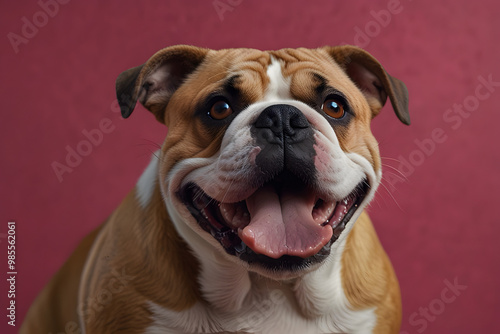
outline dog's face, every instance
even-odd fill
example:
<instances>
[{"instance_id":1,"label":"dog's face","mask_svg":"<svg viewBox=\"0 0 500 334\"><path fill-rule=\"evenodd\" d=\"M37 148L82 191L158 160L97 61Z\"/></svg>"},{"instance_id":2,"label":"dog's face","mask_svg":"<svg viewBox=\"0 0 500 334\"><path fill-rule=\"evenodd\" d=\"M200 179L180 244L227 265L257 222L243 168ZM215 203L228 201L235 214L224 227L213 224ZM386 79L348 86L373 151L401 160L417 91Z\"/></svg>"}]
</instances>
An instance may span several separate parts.
<instances>
[{"instance_id":1,"label":"dog's face","mask_svg":"<svg viewBox=\"0 0 500 334\"><path fill-rule=\"evenodd\" d=\"M318 49L288 49L266 52L247 49L236 49L216 51L177 45L158 52L143 66L124 72L117 81L118 96L125 118L131 113L137 99L168 127L168 134L161 150L160 183L168 211L178 231L199 257L214 253L230 262L271 278L287 278L299 276L321 265L347 236L358 216L374 195L381 178L381 166L377 143L370 131L370 121L380 110L389 96L399 119L408 124L407 93L404 84L388 75L374 58L362 50L350 46Z\"/></svg>"}]
</instances>

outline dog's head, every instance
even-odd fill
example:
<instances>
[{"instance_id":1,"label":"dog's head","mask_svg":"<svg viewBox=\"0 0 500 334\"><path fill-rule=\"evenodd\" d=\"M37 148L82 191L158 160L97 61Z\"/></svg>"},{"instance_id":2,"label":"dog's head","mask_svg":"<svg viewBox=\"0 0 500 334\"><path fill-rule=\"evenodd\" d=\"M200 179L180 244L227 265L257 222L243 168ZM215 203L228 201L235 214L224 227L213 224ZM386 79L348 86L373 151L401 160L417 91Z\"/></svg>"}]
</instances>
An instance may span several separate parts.
<instances>
[{"instance_id":1,"label":"dog's head","mask_svg":"<svg viewBox=\"0 0 500 334\"><path fill-rule=\"evenodd\" d=\"M128 118L138 100L168 127L168 134L161 150L160 183L168 211L178 231L199 257L212 254L266 276L274 278L296 277L319 266L346 237L360 213L372 198L381 180L381 165L377 143L370 130L370 123L389 98L398 117L404 124L409 124L408 93L403 83L387 74L378 61L365 51L353 46L327 47L316 49L286 49L275 51L262 51L250 49L232 49L216 51L188 46L172 46L159 51L145 64L122 73L117 80L117 93L123 116Z\"/></svg>"}]
</instances>

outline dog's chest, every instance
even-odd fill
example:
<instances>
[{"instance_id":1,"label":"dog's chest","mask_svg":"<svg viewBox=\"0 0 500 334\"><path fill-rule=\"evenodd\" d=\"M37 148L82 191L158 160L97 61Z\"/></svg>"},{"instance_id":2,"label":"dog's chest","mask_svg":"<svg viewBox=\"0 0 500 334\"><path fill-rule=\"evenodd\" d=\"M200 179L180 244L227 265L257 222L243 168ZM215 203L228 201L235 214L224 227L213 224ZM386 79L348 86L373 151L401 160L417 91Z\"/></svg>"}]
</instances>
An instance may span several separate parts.
<instances>
[{"instance_id":1,"label":"dog's chest","mask_svg":"<svg viewBox=\"0 0 500 334\"><path fill-rule=\"evenodd\" d=\"M219 312L199 303L189 310L182 312L176 312L151 304L153 312L154 324L145 332L149 334L170 333L182 334L189 333L226 333L230 334L243 333L299 333L303 334L320 332L316 321L307 320L300 316L289 303L285 302L286 297L277 291L271 298L264 300L254 300L246 304L236 312Z\"/></svg>"},{"instance_id":2,"label":"dog's chest","mask_svg":"<svg viewBox=\"0 0 500 334\"><path fill-rule=\"evenodd\" d=\"M215 333L239 334L244 333L279 334L283 333L292 334L343 333L372 333L374 322L374 310L358 311L353 311L346 308L339 308L336 313L308 319L299 312L297 307L284 292L278 289L274 289L265 296L259 295L249 296L240 310L233 312L221 312L201 303L197 303L191 309L181 312L175 312L150 302L150 308L153 313L153 323L144 333L149 334L172 333L178 334Z\"/></svg>"}]
</instances>

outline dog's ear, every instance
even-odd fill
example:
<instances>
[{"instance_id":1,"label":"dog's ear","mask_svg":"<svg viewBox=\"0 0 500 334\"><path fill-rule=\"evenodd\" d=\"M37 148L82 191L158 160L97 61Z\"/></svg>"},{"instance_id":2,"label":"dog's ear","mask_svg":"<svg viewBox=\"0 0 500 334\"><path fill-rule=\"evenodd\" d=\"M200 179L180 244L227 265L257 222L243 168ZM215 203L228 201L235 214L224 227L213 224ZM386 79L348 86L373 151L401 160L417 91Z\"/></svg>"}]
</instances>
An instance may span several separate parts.
<instances>
[{"instance_id":1,"label":"dog's ear","mask_svg":"<svg viewBox=\"0 0 500 334\"><path fill-rule=\"evenodd\" d=\"M207 49L184 45L177 45L160 50L149 59L145 64L128 70L120 74L116 81L116 92L122 115L125 118L129 117L135 107L137 100L146 108L152 112L160 122L164 123L164 112L170 98L174 93L182 84L188 75L194 71L204 59L209 50Z\"/></svg>"},{"instance_id":2,"label":"dog's ear","mask_svg":"<svg viewBox=\"0 0 500 334\"><path fill-rule=\"evenodd\" d=\"M346 45L345 46L329 47L323 47L344 70L354 83L355 82L369 100L373 100L378 101L381 105L374 108L375 116L386 102L388 95L395 112L400 121L407 125L410 125L410 117L408 109L408 91L404 83L388 74L377 60L367 52L360 48L354 46Z\"/></svg>"}]
</instances>

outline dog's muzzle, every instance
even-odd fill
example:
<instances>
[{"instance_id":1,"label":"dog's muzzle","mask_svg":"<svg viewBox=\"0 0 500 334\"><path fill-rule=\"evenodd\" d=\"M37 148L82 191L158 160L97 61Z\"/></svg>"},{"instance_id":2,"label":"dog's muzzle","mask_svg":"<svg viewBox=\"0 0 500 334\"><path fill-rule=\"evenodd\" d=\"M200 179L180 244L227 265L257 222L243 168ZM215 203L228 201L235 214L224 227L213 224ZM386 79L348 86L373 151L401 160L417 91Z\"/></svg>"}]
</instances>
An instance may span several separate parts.
<instances>
[{"instance_id":1,"label":"dog's muzzle","mask_svg":"<svg viewBox=\"0 0 500 334\"><path fill-rule=\"evenodd\" d=\"M340 200L322 197L316 176L314 131L304 114L294 106L283 104L269 106L263 110L252 125L251 132L256 145L261 149L255 159L256 171L252 177L252 184L247 185L253 189L253 193L243 201L235 202L220 202L207 195L200 186L192 182L183 186L178 194L180 198L197 221L201 228L208 232L222 245L226 252L252 264L258 264L271 270L299 270L324 260L329 254L332 243L336 241L365 197L369 187L365 179L346 197Z\"/></svg>"}]
</instances>

